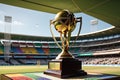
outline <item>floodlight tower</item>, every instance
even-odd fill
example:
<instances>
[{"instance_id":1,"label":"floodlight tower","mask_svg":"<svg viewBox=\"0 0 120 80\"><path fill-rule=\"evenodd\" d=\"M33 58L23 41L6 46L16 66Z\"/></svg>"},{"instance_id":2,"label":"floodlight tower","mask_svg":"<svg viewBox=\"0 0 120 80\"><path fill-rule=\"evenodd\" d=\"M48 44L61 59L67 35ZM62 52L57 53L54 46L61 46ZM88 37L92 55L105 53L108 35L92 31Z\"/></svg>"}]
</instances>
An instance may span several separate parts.
<instances>
[{"instance_id":1,"label":"floodlight tower","mask_svg":"<svg viewBox=\"0 0 120 80\"><path fill-rule=\"evenodd\" d=\"M10 16L4 16L4 23L5 21L4 30L4 40L5 38L4 45L4 57L5 61L9 62L11 49L11 31L12 17Z\"/></svg>"}]
</instances>

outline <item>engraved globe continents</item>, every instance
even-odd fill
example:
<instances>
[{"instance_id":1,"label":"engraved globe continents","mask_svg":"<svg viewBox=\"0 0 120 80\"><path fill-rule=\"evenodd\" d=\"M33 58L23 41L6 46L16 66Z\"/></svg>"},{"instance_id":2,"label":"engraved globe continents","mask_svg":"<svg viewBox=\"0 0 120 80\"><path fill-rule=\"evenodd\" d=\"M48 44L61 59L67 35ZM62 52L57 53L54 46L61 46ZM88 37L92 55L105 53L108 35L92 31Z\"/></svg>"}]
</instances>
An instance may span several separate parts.
<instances>
[{"instance_id":1,"label":"engraved globe continents","mask_svg":"<svg viewBox=\"0 0 120 80\"><path fill-rule=\"evenodd\" d=\"M76 25L75 18L74 19L74 14L66 10L64 10L59 12L58 11L57 15L56 15L54 20L53 21L54 26L57 31L63 34L69 31L71 32L75 29Z\"/></svg>"}]
</instances>

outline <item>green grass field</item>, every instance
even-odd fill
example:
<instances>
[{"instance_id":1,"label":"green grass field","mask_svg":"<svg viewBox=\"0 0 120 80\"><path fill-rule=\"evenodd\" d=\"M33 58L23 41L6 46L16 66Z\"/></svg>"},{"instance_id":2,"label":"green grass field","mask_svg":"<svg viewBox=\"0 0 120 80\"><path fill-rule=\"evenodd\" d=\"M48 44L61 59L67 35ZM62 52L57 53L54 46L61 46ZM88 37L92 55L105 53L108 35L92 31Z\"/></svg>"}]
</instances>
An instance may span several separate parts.
<instances>
[{"instance_id":1,"label":"green grass field","mask_svg":"<svg viewBox=\"0 0 120 80\"><path fill-rule=\"evenodd\" d=\"M107 74L120 75L120 65L119 67L115 67L103 66L84 66L83 68L86 72L91 73L89 72L94 73L100 73Z\"/></svg>"},{"instance_id":2,"label":"green grass field","mask_svg":"<svg viewBox=\"0 0 120 80\"><path fill-rule=\"evenodd\" d=\"M46 70L47 69L47 65L36 65L32 66L0 66L0 74L15 73L19 73L34 72L42 72ZM84 70L89 73L100 73L107 74L120 75L120 67L114 67L100 66L83 66L83 70Z\"/></svg>"}]
</instances>

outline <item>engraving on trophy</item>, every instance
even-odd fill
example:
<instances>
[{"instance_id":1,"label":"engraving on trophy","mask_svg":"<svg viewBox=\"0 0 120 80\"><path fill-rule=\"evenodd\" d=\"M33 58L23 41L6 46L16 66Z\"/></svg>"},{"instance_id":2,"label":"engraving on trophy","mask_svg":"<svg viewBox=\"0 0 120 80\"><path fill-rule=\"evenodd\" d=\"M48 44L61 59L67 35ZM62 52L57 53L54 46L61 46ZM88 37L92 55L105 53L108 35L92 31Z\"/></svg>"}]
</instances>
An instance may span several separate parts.
<instances>
[{"instance_id":1,"label":"engraving on trophy","mask_svg":"<svg viewBox=\"0 0 120 80\"><path fill-rule=\"evenodd\" d=\"M60 63L58 62L50 62L49 65L49 69L54 70L60 70Z\"/></svg>"}]
</instances>

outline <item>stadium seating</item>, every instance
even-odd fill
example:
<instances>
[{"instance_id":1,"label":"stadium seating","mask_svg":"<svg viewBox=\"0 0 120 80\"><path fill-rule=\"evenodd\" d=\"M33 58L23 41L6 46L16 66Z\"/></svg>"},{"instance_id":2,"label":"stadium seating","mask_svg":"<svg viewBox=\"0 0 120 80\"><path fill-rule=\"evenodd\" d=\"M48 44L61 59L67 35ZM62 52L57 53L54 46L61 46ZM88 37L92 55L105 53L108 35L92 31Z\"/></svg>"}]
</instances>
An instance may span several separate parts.
<instances>
[{"instance_id":1,"label":"stadium seating","mask_svg":"<svg viewBox=\"0 0 120 80\"><path fill-rule=\"evenodd\" d=\"M22 64L17 61L18 60L12 59L10 59L10 64L15 65L19 65Z\"/></svg>"},{"instance_id":2,"label":"stadium seating","mask_svg":"<svg viewBox=\"0 0 120 80\"><path fill-rule=\"evenodd\" d=\"M21 47L11 47L13 53L19 54L18 53L20 54L24 52L19 48Z\"/></svg>"},{"instance_id":3,"label":"stadium seating","mask_svg":"<svg viewBox=\"0 0 120 80\"><path fill-rule=\"evenodd\" d=\"M33 64L37 64L37 60L33 59L29 60L30 59L19 59L19 61L20 61L24 64L30 65Z\"/></svg>"},{"instance_id":4,"label":"stadium seating","mask_svg":"<svg viewBox=\"0 0 120 80\"><path fill-rule=\"evenodd\" d=\"M100 58L102 57L93 58L87 57L88 58L83 58L80 60L84 63L82 64L88 64L86 65L90 64L99 65L97 64L101 65L99 64L106 65L111 65L116 64L120 65L120 58L118 57L104 57Z\"/></svg>"},{"instance_id":5,"label":"stadium seating","mask_svg":"<svg viewBox=\"0 0 120 80\"><path fill-rule=\"evenodd\" d=\"M34 46L37 47L42 47L42 44L40 43L34 43Z\"/></svg>"},{"instance_id":6,"label":"stadium seating","mask_svg":"<svg viewBox=\"0 0 120 80\"><path fill-rule=\"evenodd\" d=\"M6 62L2 59L0 59L0 65L8 65L10 64Z\"/></svg>"},{"instance_id":7,"label":"stadium seating","mask_svg":"<svg viewBox=\"0 0 120 80\"><path fill-rule=\"evenodd\" d=\"M49 52L51 55L56 54L56 55L60 53L61 51L61 49L57 48L49 48L50 52Z\"/></svg>"},{"instance_id":8,"label":"stadium seating","mask_svg":"<svg viewBox=\"0 0 120 80\"><path fill-rule=\"evenodd\" d=\"M33 47L28 47L28 50L33 54L38 54L37 50Z\"/></svg>"},{"instance_id":9,"label":"stadium seating","mask_svg":"<svg viewBox=\"0 0 120 80\"><path fill-rule=\"evenodd\" d=\"M45 54L48 55L49 53L49 48L42 48Z\"/></svg>"},{"instance_id":10,"label":"stadium seating","mask_svg":"<svg viewBox=\"0 0 120 80\"><path fill-rule=\"evenodd\" d=\"M92 40L78 41L75 43L71 42L70 44L69 51L71 53L76 57L82 60L83 62L83 64L109 64L107 65L114 64L120 64L119 54L120 52L120 38L118 37L116 38L105 39ZM48 60L53 59L61 52L61 49L57 46L55 42L44 41L38 42L31 42L21 41L23 42L17 41L12 41L11 48L11 52L9 53L13 55L11 56L10 54L11 63L7 63L5 62L3 57L1 56L4 56L4 44L0 44L0 56L2 63L0 65L13 64L13 65L28 64L37 64L37 60L40 60L41 62L41 64L47 64ZM115 56L110 56L113 55L118 55L117 57ZM29 62L30 61L32 62Z\"/></svg>"},{"instance_id":11,"label":"stadium seating","mask_svg":"<svg viewBox=\"0 0 120 80\"><path fill-rule=\"evenodd\" d=\"M42 48L36 47L36 51L37 50L39 54L44 54L44 50Z\"/></svg>"},{"instance_id":12,"label":"stadium seating","mask_svg":"<svg viewBox=\"0 0 120 80\"><path fill-rule=\"evenodd\" d=\"M34 47L34 45L31 41L31 43L26 43L27 47Z\"/></svg>"},{"instance_id":13,"label":"stadium seating","mask_svg":"<svg viewBox=\"0 0 120 80\"><path fill-rule=\"evenodd\" d=\"M4 48L1 44L0 46L0 54L3 54L4 50Z\"/></svg>"}]
</instances>

